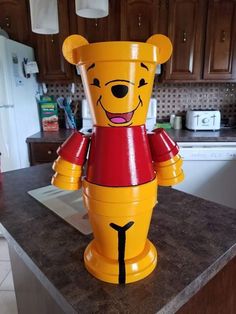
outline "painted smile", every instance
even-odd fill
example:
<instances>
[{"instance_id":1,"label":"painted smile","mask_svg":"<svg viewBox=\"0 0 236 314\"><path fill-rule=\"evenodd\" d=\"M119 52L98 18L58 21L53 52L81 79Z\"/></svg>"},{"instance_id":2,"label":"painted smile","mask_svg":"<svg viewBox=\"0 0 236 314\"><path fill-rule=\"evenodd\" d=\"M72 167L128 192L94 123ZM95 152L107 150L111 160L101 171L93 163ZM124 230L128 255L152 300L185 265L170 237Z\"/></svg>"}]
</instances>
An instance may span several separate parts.
<instances>
[{"instance_id":1,"label":"painted smile","mask_svg":"<svg viewBox=\"0 0 236 314\"><path fill-rule=\"evenodd\" d=\"M136 111L140 104L142 106L143 104L140 96L138 96L139 102L135 109L129 112L121 113L112 113L106 110L103 106L101 100L101 96L100 96L97 102L97 104L100 104L104 111L105 111L106 115L109 120L110 121L114 124L122 124L130 122L133 116L135 111Z\"/></svg>"},{"instance_id":2,"label":"painted smile","mask_svg":"<svg viewBox=\"0 0 236 314\"><path fill-rule=\"evenodd\" d=\"M134 113L134 109L133 111L125 113L111 113L107 111L105 111L108 118L112 123L116 124L120 124L127 123L132 119Z\"/></svg>"}]
</instances>

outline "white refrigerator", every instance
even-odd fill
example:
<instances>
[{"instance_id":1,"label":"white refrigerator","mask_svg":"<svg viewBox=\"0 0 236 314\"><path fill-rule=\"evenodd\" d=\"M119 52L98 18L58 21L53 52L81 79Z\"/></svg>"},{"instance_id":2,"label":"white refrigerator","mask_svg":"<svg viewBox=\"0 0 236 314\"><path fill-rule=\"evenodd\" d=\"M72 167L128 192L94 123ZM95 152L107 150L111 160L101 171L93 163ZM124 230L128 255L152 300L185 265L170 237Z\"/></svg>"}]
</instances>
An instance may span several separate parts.
<instances>
[{"instance_id":1,"label":"white refrigerator","mask_svg":"<svg viewBox=\"0 0 236 314\"><path fill-rule=\"evenodd\" d=\"M24 75L23 62L34 61L34 52L32 48L4 37L0 35L0 152L1 172L9 171L22 168L29 166L28 150L27 149L26 138L35 133L40 131L40 126L36 94L38 90L38 85L36 79L35 74L31 74L29 78Z\"/></svg>"}]
</instances>

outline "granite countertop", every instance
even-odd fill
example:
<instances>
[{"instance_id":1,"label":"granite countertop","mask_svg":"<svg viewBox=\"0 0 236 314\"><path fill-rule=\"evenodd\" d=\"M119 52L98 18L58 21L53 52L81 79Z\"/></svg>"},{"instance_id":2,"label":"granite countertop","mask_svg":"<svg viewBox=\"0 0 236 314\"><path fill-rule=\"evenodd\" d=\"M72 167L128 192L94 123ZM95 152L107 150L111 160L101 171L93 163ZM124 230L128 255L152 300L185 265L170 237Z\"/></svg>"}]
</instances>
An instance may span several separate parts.
<instances>
[{"instance_id":1,"label":"granite countertop","mask_svg":"<svg viewBox=\"0 0 236 314\"><path fill-rule=\"evenodd\" d=\"M62 143L75 131L68 129L60 129L59 131L55 131L47 132L42 131L34 134L33 135L28 137L26 140L27 143L38 143L36 142L45 143L58 143L58 142Z\"/></svg>"},{"instance_id":2,"label":"granite countertop","mask_svg":"<svg viewBox=\"0 0 236 314\"><path fill-rule=\"evenodd\" d=\"M186 130L187 129L177 130L172 129L168 131L169 135L177 142L193 142L197 141L210 142L236 142L236 129L224 129L217 131L195 131L197 132ZM63 142L72 134L72 130L61 129L57 132L39 132L27 138L27 143L42 142L47 142L51 143L56 142Z\"/></svg>"},{"instance_id":3,"label":"granite countertop","mask_svg":"<svg viewBox=\"0 0 236 314\"><path fill-rule=\"evenodd\" d=\"M169 135L177 142L236 142L236 129L222 129L218 131L192 131L184 129L178 130L171 129L169 130L168 131Z\"/></svg>"},{"instance_id":4,"label":"granite countertop","mask_svg":"<svg viewBox=\"0 0 236 314\"><path fill-rule=\"evenodd\" d=\"M102 282L94 278L85 270L83 262L83 252L92 237L83 235L34 199L28 195L26 191L45 186L49 184L52 173L50 164L46 164L2 174L0 186L0 225L7 239L38 279L67 313L174 313L231 260L236 256L236 219L235 210L168 188L159 188L159 204L154 210L149 233L149 238L158 249L159 255L158 265L154 272L146 278L136 283L125 285L115 285Z\"/></svg>"}]
</instances>

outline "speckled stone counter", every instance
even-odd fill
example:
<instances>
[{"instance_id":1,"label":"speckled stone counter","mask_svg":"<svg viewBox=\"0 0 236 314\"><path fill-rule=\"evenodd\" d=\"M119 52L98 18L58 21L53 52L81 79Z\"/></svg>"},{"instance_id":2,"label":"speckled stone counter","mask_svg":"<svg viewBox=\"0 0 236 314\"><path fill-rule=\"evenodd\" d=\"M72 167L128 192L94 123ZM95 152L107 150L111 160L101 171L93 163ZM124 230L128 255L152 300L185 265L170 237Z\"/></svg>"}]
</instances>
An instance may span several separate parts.
<instances>
[{"instance_id":1,"label":"speckled stone counter","mask_svg":"<svg viewBox=\"0 0 236 314\"><path fill-rule=\"evenodd\" d=\"M36 143L40 142L49 143L53 143L64 142L73 132L73 130L61 129L59 131L51 132L44 132L42 131L34 134L26 139L26 142L29 143Z\"/></svg>"},{"instance_id":2,"label":"speckled stone counter","mask_svg":"<svg viewBox=\"0 0 236 314\"><path fill-rule=\"evenodd\" d=\"M103 283L92 277L85 269L83 263L83 251L92 237L83 235L28 195L26 191L45 186L49 184L51 175L50 165L46 164L25 169L6 173L2 175L0 187L0 217L1 227L12 251L13 249L62 310L63 313L175 313L185 303L229 262L233 260L236 255L236 210L215 204L169 188L159 188L159 204L154 210L148 238L158 247L159 257L158 266L152 274L143 280L126 286Z\"/></svg>"},{"instance_id":3,"label":"speckled stone counter","mask_svg":"<svg viewBox=\"0 0 236 314\"><path fill-rule=\"evenodd\" d=\"M217 131L192 131L184 129L182 130L178 130L170 129L172 130L168 130L169 135L177 142L236 142L236 129L224 129Z\"/></svg>"},{"instance_id":4,"label":"speckled stone counter","mask_svg":"<svg viewBox=\"0 0 236 314\"><path fill-rule=\"evenodd\" d=\"M217 131L196 131L196 132L183 129L184 130L176 130L172 129L167 131L172 138L172 139L178 142L193 142L197 141L210 142L236 142L236 129L224 129ZM60 132L39 132L27 138L27 143L42 142L47 142L51 143L56 142L64 142L67 138L72 132L71 130L60 129Z\"/></svg>"}]
</instances>

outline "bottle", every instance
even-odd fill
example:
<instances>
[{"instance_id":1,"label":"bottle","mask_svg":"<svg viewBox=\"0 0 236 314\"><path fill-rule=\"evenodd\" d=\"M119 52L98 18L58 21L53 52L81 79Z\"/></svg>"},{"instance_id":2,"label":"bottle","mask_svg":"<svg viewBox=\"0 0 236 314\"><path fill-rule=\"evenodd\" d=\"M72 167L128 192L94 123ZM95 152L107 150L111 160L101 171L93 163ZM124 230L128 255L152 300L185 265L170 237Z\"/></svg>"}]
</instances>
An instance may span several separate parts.
<instances>
[{"instance_id":1,"label":"bottle","mask_svg":"<svg viewBox=\"0 0 236 314\"><path fill-rule=\"evenodd\" d=\"M171 114L170 117L170 122L172 129L174 126L174 124L175 114Z\"/></svg>"}]
</instances>

